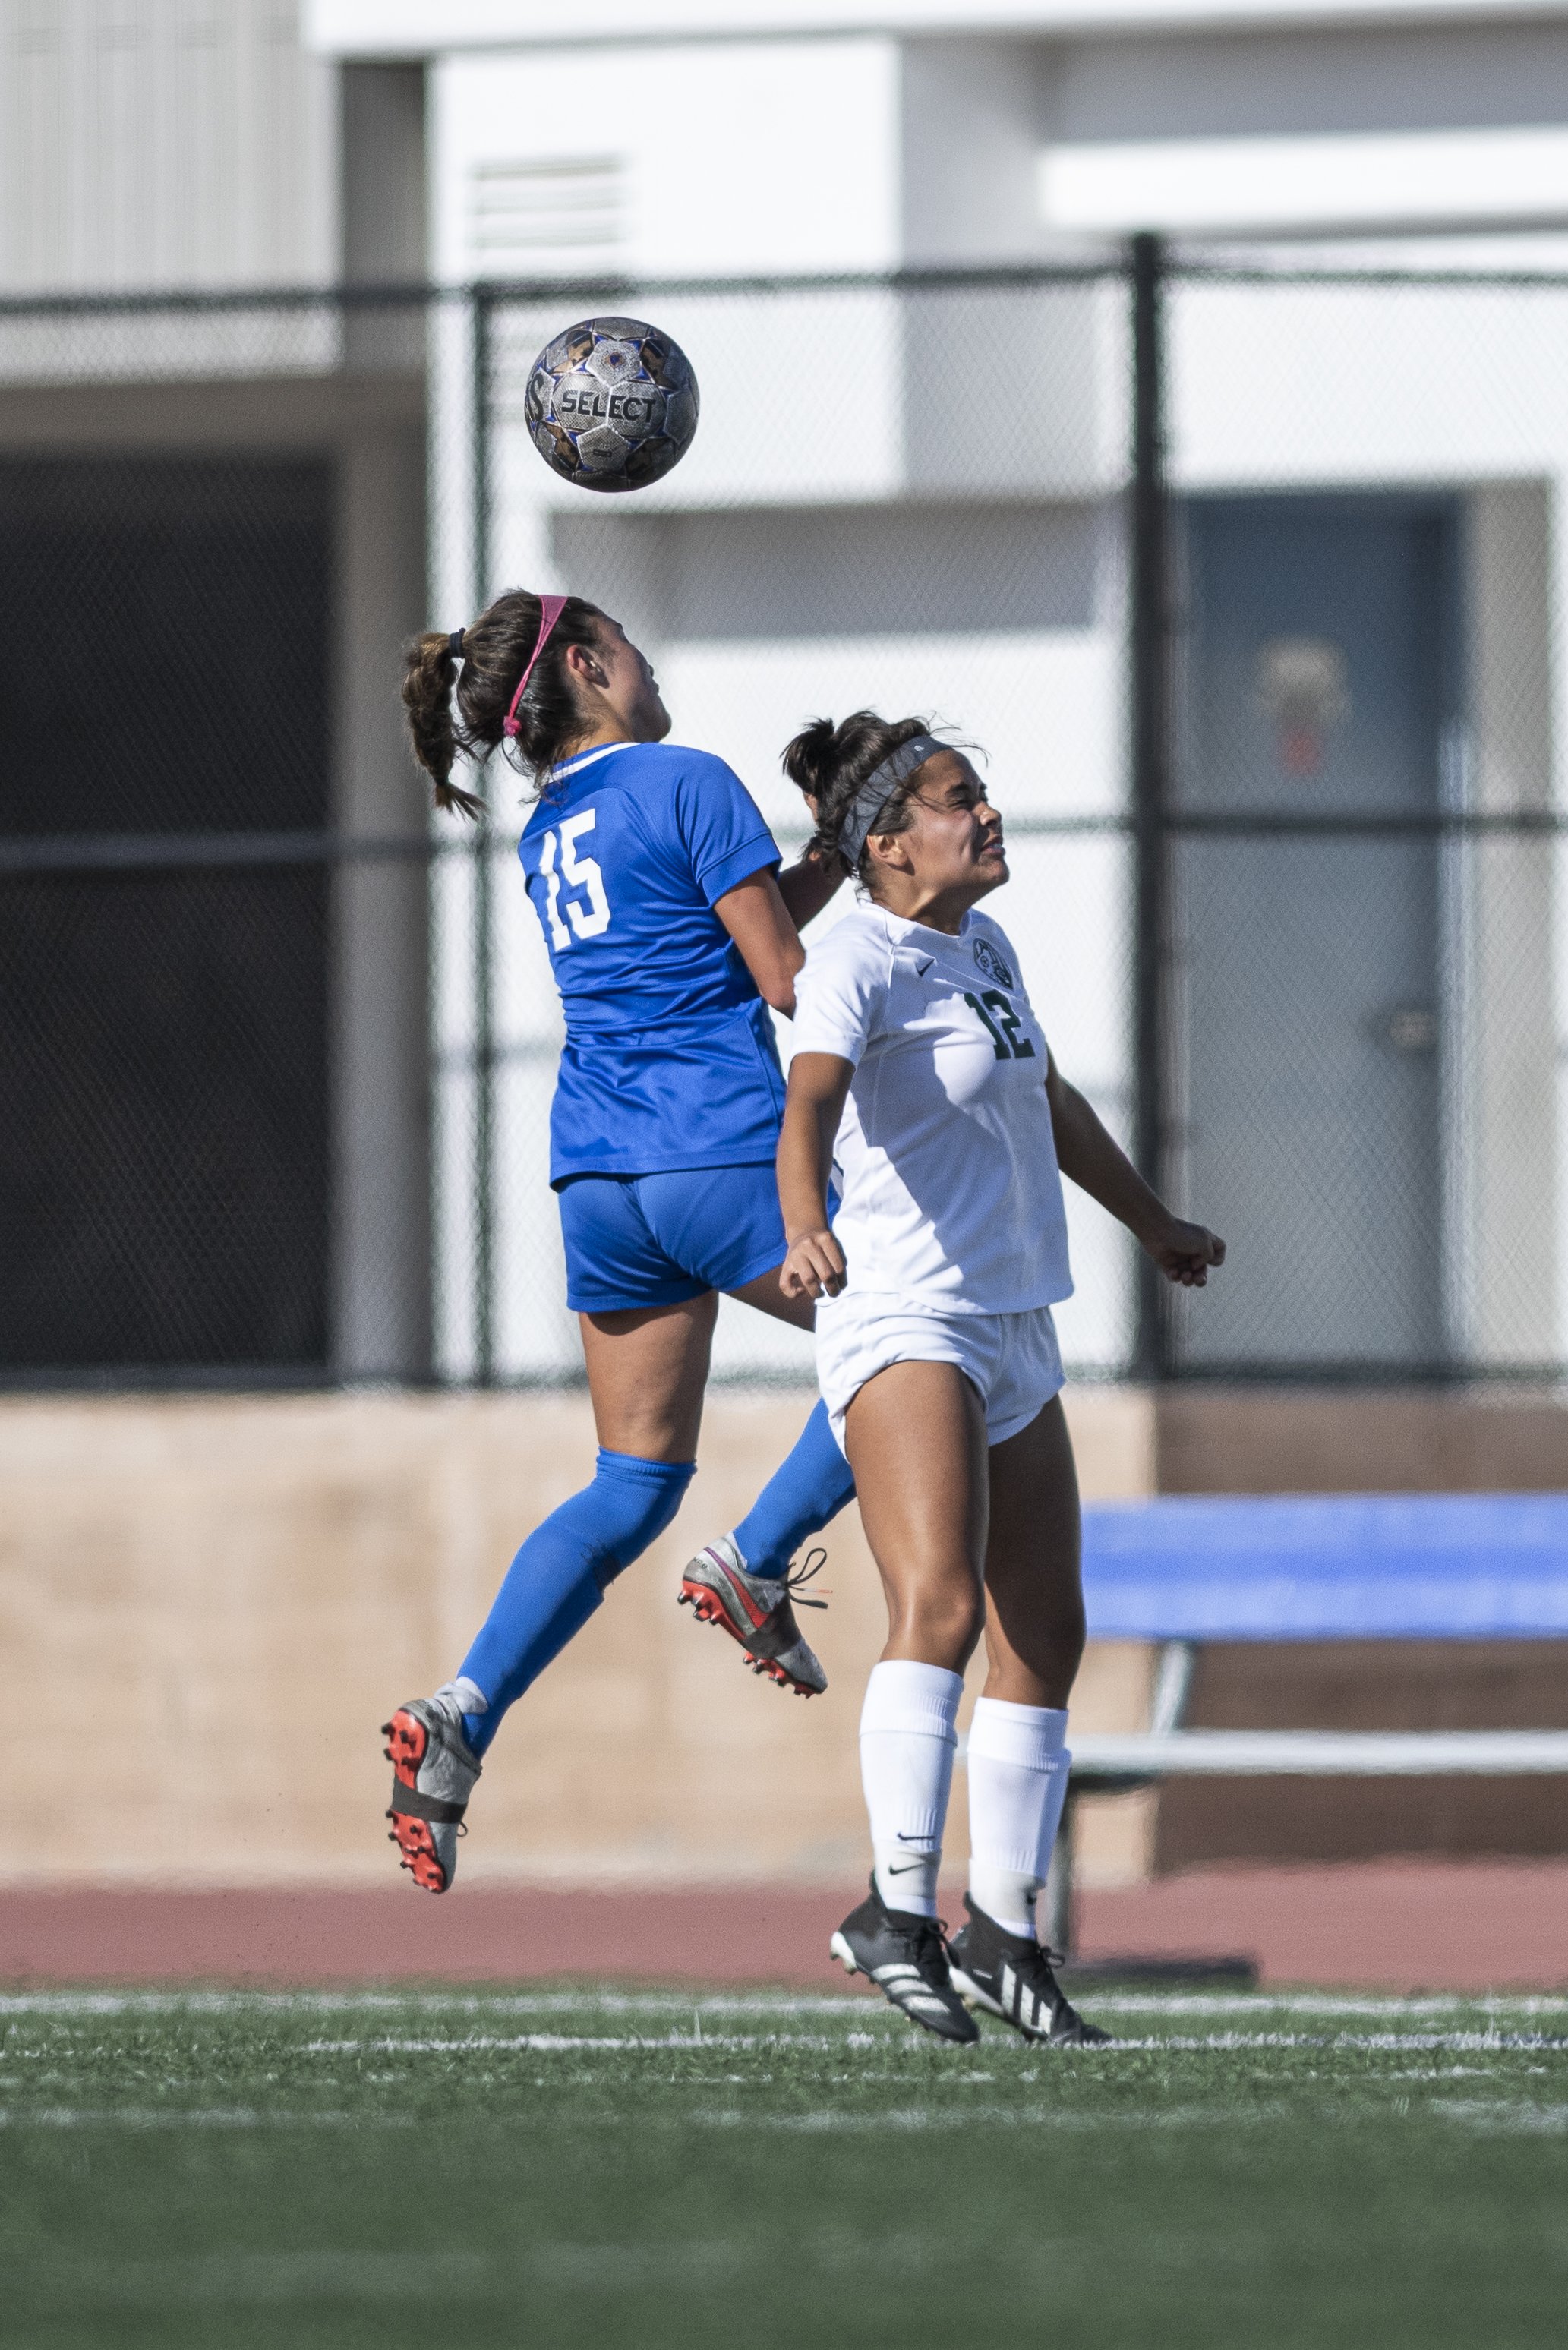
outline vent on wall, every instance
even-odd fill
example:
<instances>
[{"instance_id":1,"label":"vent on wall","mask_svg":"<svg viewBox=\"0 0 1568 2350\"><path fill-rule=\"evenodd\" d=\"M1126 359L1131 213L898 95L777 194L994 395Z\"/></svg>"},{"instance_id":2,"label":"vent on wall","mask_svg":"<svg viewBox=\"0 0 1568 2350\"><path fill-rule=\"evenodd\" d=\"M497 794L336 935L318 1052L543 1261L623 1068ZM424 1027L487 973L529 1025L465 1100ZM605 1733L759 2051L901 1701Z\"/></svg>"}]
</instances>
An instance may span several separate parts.
<instances>
[{"instance_id":1,"label":"vent on wall","mask_svg":"<svg viewBox=\"0 0 1568 2350\"><path fill-rule=\"evenodd\" d=\"M625 166L620 157L557 157L475 165L471 176L469 244L480 274L528 276L599 266L620 253L625 238Z\"/></svg>"}]
</instances>

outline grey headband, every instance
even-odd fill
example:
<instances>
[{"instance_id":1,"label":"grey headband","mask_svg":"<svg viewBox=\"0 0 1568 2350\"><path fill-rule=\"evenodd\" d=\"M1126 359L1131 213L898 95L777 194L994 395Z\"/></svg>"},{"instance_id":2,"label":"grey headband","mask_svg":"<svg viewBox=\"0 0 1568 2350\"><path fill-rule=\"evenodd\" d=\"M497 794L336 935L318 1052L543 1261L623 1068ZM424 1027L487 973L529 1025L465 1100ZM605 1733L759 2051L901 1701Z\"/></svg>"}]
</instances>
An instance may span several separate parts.
<instances>
[{"instance_id":1,"label":"grey headband","mask_svg":"<svg viewBox=\"0 0 1568 2350\"><path fill-rule=\"evenodd\" d=\"M852 870L857 867L867 840L898 786L934 754L949 746L926 733L910 739L889 754L857 791L839 831L838 850Z\"/></svg>"}]
</instances>

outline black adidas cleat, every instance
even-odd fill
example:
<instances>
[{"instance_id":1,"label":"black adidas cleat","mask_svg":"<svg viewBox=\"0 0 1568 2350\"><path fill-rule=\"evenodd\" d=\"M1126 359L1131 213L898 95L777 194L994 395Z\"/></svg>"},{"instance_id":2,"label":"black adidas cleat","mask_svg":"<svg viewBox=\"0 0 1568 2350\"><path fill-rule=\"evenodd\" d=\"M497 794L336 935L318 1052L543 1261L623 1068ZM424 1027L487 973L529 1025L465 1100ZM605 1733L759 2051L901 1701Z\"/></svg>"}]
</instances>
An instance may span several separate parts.
<instances>
[{"instance_id":1,"label":"black adidas cleat","mask_svg":"<svg viewBox=\"0 0 1568 2350\"><path fill-rule=\"evenodd\" d=\"M1010 1934L966 1897L969 1920L950 1946L951 1981L956 1991L968 2002L1013 2026L1026 2041L1072 2048L1108 2044L1112 2035L1081 2018L1064 1995L1053 1971L1052 1953L1032 1939Z\"/></svg>"},{"instance_id":2,"label":"black adidas cleat","mask_svg":"<svg viewBox=\"0 0 1568 2350\"><path fill-rule=\"evenodd\" d=\"M889 1908L881 1898L873 1875L869 1898L849 1915L831 1938L830 1950L850 1974L863 1971L894 2006L936 2036L953 2043L972 2043L980 2038L978 2028L952 1987L941 1929L936 1919Z\"/></svg>"}]
</instances>

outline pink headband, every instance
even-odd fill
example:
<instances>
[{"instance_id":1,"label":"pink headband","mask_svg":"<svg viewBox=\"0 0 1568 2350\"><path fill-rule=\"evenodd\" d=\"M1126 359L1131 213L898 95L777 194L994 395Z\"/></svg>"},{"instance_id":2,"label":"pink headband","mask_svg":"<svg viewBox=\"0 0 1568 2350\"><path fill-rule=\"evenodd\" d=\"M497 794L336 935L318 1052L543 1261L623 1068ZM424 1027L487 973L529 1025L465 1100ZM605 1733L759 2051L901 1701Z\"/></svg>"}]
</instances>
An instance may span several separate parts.
<instances>
[{"instance_id":1,"label":"pink headband","mask_svg":"<svg viewBox=\"0 0 1568 2350\"><path fill-rule=\"evenodd\" d=\"M541 615L539 632L533 650L513 698L504 723L504 733L510 738L516 738L520 732L520 725L515 714L533 671L569 598L564 596L544 595L539 598Z\"/></svg>"}]
</instances>

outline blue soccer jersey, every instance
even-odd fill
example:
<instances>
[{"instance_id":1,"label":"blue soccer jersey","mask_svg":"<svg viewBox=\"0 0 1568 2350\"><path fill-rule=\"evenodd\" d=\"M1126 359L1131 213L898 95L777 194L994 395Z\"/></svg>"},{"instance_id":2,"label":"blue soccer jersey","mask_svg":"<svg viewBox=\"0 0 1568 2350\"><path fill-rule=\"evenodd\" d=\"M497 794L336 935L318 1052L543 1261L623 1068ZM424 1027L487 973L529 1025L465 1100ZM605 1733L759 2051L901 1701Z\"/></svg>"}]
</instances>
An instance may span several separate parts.
<instances>
[{"instance_id":1,"label":"blue soccer jersey","mask_svg":"<svg viewBox=\"0 0 1568 2350\"><path fill-rule=\"evenodd\" d=\"M592 751L556 770L525 828L518 849L566 1011L566 1035L552 1110L551 1184L585 1173L637 1174L770 1159L776 1144L784 1091L770 1016L743 961L712 909L719 898L753 873L778 866L780 853L751 795L720 758L671 745L620 744Z\"/></svg>"}]
</instances>

